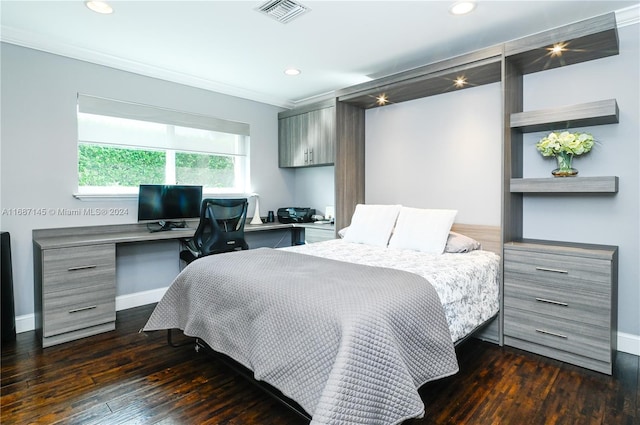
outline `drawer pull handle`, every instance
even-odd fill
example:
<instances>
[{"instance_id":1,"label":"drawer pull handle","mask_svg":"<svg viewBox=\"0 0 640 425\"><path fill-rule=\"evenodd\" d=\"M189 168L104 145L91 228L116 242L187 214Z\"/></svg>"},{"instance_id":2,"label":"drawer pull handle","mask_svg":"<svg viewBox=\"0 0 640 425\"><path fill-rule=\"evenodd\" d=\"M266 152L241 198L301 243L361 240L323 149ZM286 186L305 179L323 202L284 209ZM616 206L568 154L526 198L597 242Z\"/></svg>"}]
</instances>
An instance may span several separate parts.
<instances>
[{"instance_id":1,"label":"drawer pull handle","mask_svg":"<svg viewBox=\"0 0 640 425\"><path fill-rule=\"evenodd\" d=\"M98 266L94 264L92 265L88 265L72 267L68 268L68 271L75 271L89 269L95 268Z\"/></svg>"},{"instance_id":2,"label":"drawer pull handle","mask_svg":"<svg viewBox=\"0 0 640 425\"><path fill-rule=\"evenodd\" d=\"M97 305L90 305L92 306L88 306L70 310L69 311L70 314L80 312L89 310L98 308L97 307Z\"/></svg>"},{"instance_id":3,"label":"drawer pull handle","mask_svg":"<svg viewBox=\"0 0 640 425\"><path fill-rule=\"evenodd\" d=\"M567 307L568 307L568 303L552 300L541 298L535 297L536 301L539 302L545 303L562 306Z\"/></svg>"},{"instance_id":4,"label":"drawer pull handle","mask_svg":"<svg viewBox=\"0 0 640 425\"><path fill-rule=\"evenodd\" d=\"M569 338L565 335L560 334L544 330L540 329L535 329L536 332L548 335L553 336L564 339L568 339Z\"/></svg>"},{"instance_id":5,"label":"drawer pull handle","mask_svg":"<svg viewBox=\"0 0 640 425\"><path fill-rule=\"evenodd\" d=\"M535 269L539 271L544 271L557 273L568 274L569 272L567 270L555 269L543 267L536 267Z\"/></svg>"}]
</instances>

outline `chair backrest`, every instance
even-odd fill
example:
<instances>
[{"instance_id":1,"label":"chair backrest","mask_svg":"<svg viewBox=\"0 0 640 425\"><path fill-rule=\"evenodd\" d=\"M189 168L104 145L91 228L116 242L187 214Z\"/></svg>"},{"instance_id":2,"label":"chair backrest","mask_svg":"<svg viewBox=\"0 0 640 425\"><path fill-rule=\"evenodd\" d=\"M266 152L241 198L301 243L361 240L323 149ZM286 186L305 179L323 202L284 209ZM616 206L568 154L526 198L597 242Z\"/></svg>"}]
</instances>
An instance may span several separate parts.
<instances>
[{"instance_id":1,"label":"chair backrest","mask_svg":"<svg viewBox=\"0 0 640 425\"><path fill-rule=\"evenodd\" d=\"M225 199L218 199L209 198L203 199L201 207L200 221L193 238L194 243L202 256L231 251L249 249L244 237L244 227L247 213L248 203L247 198Z\"/></svg>"}]
</instances>

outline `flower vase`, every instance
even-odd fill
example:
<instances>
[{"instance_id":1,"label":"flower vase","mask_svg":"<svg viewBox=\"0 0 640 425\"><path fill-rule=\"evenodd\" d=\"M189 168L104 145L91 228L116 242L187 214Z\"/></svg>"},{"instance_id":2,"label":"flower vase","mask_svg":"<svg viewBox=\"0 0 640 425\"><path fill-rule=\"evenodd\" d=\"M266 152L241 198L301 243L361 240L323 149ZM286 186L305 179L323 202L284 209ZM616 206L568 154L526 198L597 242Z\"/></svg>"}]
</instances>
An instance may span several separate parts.
<instances>
[{"instance_id":1,"label":"flower vase","mask_svg":"<svg viewBox=\"0 0 640 425\"><path fill-rule=\"evenodd\" d=\"M552 171L552 175L555 177L568 177L575 176L579 173L577 169L572 168L573 155L565 152L558 152L555 157L557 161L558 168L557 168Z\"/></svg>"}]
</instances>

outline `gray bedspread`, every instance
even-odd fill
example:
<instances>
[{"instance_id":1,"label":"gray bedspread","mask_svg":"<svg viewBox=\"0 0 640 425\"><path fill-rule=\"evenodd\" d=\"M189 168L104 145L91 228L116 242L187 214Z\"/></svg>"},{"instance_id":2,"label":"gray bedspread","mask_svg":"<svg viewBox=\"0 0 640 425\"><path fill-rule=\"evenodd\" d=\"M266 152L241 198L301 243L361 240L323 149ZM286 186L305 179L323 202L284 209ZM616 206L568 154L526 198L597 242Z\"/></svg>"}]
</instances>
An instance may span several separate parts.
<instances>
[{"instance_id":1,"label":"gray bedspread","mask_svg":"<svg viewBox=\"0 0 640 425\"><path fill-rule=\"evenodd\" d=\"M424 414L424 405L417 390L423 383L457 373L458 366L451 337L439 298L429 281L415 274L393 269L360 265L267 248L209 256L191 263L175 280L153 312L143 331L179 328L187 335L199 337L215 350L228 355L254 372L255 378L269 383L300 404L312 417L312 424L395 424Z\"/></svg>"}]
</instances>

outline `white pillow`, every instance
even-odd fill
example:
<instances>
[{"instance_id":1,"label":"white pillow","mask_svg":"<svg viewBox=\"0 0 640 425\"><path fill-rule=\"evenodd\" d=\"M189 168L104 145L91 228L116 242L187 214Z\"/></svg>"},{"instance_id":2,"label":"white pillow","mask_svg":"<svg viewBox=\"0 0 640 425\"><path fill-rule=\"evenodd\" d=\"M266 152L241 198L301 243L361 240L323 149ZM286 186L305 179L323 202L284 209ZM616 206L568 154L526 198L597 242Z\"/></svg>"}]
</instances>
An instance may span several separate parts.
<instances>
[{"instance_id":1,"label":"white pillow","mask_svg":"<svg viewBox=\"0 0 640 425\"><path fill-rule=\"evenodd\" d=\"M457 214L457 210L435 209L422 209L402 207L393 234L389 243L389 248L407 249L436 254L442 254L445 248L450 230Z\"/></svg>"},{"instance_id":2,"label":"white pillow","mask_svg":"<svg viewBox=\"0 0 640 425\"><path fill-rule=\"evenodd\" d=\"M402 205L377 205L357 204L352 218L351 223L344 237L345 241L370 245L386 247L388 243Z\"/></svg>"}]
</instances>

